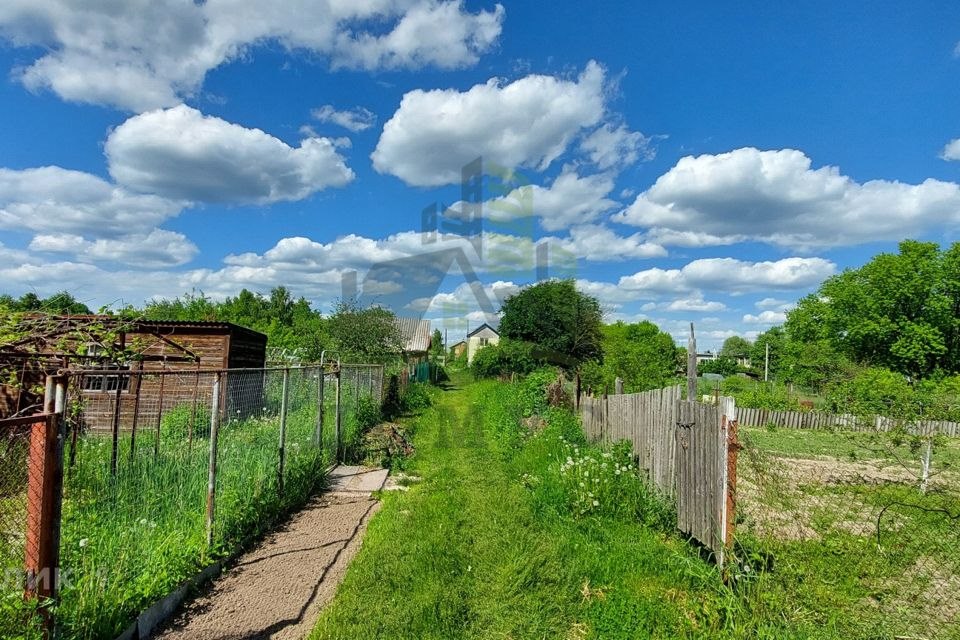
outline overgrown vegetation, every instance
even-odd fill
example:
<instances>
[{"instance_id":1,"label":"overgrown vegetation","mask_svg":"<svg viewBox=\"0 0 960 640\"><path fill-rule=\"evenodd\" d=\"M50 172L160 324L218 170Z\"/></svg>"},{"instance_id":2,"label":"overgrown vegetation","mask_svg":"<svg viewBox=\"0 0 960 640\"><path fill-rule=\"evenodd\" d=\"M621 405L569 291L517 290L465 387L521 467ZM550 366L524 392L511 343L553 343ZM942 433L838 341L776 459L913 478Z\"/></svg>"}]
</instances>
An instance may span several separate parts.
<instances>
[{"instance_id":1,"label":"overgrown vegetation","mask_svg":"<svg viewBox=\"0 0 960 640\"><path fill-rule=\"evenodd\" d=\"M847 580L800 583L792 580L800 555L764 574L755 570L770 559L755 550L754 571L726 587L719 572L674 531L673 511L637 476L624 446L606 452L585 443L577 420L568 412L547 405L543 388L556 374L550 370L514 384L483 380L458 390L437 395L434 404L416 421L416 452L409 471L423 478L408 491L384 495L384 507L369 527L362 550L352 564L335 600L322 616L311 638L478 638L482 637L667 638L867 638L880 637L861 623L871 613L862 588ZM813 557L813 546L801 559L822 576L832 575L838 559L831 554Z\"/></svg>"}]
</instances>

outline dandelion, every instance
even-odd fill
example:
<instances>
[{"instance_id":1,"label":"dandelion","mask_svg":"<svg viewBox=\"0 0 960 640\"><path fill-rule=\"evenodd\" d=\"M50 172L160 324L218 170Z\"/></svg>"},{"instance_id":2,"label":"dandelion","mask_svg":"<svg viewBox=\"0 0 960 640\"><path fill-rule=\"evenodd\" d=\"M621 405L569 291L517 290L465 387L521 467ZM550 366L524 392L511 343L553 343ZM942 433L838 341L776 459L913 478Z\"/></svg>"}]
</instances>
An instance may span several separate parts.
<instances>
[{"instance_id":1,"label":"dandelion","mask_svg":"<svg viewBox=\"0 0 960 640\"><path fill-rule=\"evenodd\" d=\"M594 507L598 507L599 505L599 501L597 500L593 500L593 503L592 503Z\"/></svg>"}]
</instances>

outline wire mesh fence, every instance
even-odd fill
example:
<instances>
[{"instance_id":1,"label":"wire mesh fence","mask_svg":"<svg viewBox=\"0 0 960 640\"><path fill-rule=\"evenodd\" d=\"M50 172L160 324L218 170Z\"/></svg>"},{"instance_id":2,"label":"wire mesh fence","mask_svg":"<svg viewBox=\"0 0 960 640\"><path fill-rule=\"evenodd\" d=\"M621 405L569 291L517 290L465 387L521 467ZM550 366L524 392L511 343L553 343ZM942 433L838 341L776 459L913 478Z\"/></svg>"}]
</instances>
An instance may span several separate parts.
<instances>
[{"instance_id":1,"label":"wire mesh fence","mask_svg":"<svg viewBox=\"0 0 960 640\"><path fill-rule=\"evenodd\" d=\"M737 492L739 584L754 584L761 601L792 607L794 614L837 630L846 638L960 638L960 440L912 429L906 424L887 431L825 429L741 428Z\"/></svg>"},{"instance_id":2,"label":"wire mesh fence","mask_svg":"<svg viewBox=\"0 0 960 640\"><path fill-rule=\"evenodd\" d=\"M12 621L17 620L25 585L26 525L28 495L29 455L32 424L21 420L2 420L0 424L0 543L0 569L2 573L0 586L0 637L6 637L15 631Z\"/></svg>"},{"instance_id":3,"label":"wire mesh fence","mask_svg":"<svg viewBox=\"0 0 960 640\"><path fill-rule=\"evenodd\" d=\"M59 380L56 401L63 413L0 422L0 569L4 570L0 608L0 637L30 637L28 625L54 611L58 632L70 638L112 638L124 630L139 611L174 590L182 581L216 559L230 555L278 521L283 514L306 502L324 484L328 467L347 456L379 409L384 390L382 365L353 365L216 371L119 369L76 372ZM35 603L24 602L24 588L29 582L31 532L57 529L58 538L44 541L41 548L54 554L42 566L58 567L59 604L37 616ZM35 513L47 518L55 512L58 526L36 521ZM41 472L43 493L35 495L36 471ZM56 483L50 484L49 471L56 470Z\"/></svg>"},{"instance_id":4,"label":"wire mesh fence","mask_svg":"<svg viewBox=\"0 0 960 640\"><path fill-rule=\"evenodd\" d=\"M282 514L303 503L324 483L326 469L337 460L338 433L356 421L355 396L369 378L360 370L359 382L342 382L348 374L318 367L221 371L132 371L119 373L85 372L72 377L70 392L70 426L63 505L62 565L72 578L63 585L57 623L62 630L76 638L107 637L122 631L136 612L175 588L179 582L215 559L228 555L275 523Z\"/></svg>"}]
</instances>

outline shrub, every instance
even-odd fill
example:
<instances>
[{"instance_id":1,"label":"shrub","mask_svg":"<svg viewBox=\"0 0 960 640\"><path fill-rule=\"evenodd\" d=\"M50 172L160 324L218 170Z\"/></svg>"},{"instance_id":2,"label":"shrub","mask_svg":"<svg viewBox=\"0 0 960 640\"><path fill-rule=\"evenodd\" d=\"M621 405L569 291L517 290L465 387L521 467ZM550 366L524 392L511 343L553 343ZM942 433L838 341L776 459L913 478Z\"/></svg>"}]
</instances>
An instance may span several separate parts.
<instances>
[{"instance_id":1,"label":"shrub","mask_svg":"<svg viewBox=\"0 0 960 640\"><path fill-rule=\"evenodd\" d=\"M424 410L432 405L432 400L429 394L426 383L410 383L402 400L403 408L407 411L412 412L416 412Z\"/></svg>"},{"instance_id":2,"label":"shrub","mask_svg":"<svg viewBox=\"0 0 960 640\"><path fill-rule=\"evenodd\" d=\"M381 408L375 399L369 395L364 395L359 398L358 407L356 411L356 418L359 429L364 431L380 423L382 419Z\"/></svg>"},{"instance_id":3,"label":"shrub","mask_svg":"<svg viewBox=\"0 0 960 640\"><path fill-rule=\"evenodd\" d=\"M501 339L498 345L489 345L478 350L474 357L471 367L474 376L478 378L487 378L507 375L513 373L521 375L527 374L535 370L543 364L543 360L533 356L535 345L525 342L505 339Z\"/></svg>"}]
</instances>

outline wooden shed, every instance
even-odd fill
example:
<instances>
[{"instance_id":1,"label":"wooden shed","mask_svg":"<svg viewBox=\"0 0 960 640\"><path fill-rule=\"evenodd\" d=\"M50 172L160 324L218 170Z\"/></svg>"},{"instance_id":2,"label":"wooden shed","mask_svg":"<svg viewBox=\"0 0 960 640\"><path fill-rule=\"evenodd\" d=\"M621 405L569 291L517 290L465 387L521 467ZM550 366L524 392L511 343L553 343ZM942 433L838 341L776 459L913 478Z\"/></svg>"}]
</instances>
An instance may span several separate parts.
<instances>
[{"instance_id":1,"label":"wooden shed","mask_svg":"<svg viewBox=\"0 0 960 640\"><path fill-rule=\"evenodd\" d=\"M83 401L86 427L97 430L111 427L116 401L120 399L122 422L147 398L163 398L167 407L179 402L196 402L197 388L211 377L202 372L219 369L260 368L265 366L267 337L261 333L226 322L131 320L101 315L25 317L26 338L0 348L0 370L17 378L18 384L0 387L0 417L29 412L41 402L39 395L46 374L65 369L88 372L79 377L71 393L79 394ZM182 376L150 375L160 371L182 372Z\"/></svg>"}]
</instances>

